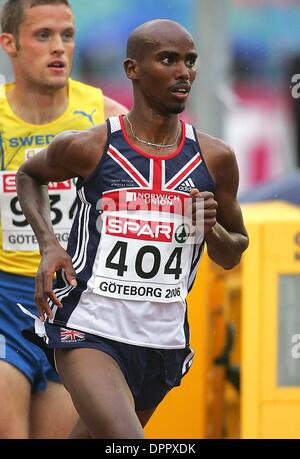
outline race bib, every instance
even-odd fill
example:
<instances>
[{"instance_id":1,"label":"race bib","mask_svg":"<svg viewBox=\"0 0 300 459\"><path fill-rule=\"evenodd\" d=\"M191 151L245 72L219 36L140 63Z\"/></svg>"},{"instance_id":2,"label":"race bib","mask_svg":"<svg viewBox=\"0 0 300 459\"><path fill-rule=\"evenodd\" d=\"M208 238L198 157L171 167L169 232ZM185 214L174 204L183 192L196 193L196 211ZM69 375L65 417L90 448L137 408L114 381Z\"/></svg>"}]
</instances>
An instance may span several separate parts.
<instances>
[{"instance_id":1,"label":"race bib","mask_svg":"<svg viewBox=\"0 0 300 459\"><path fill-rule=\"evenodd\" d=\"M2 172L0 174L0 203L2 231L2 242L4 250L11 251L34 251L38 250L38 242L29 224L23 214L17 197L15 181L15 172ZM58 183L54 182L49 182L49 196L51 208L51 218L54 231L58 240L63 247L66 248L70 230L76 208L75 191L75 186L72 180ZM29 195L28 199L32 199Z\"/></svg>"},{"instance_id":2,"label":"race bib","mask_svg":"<svg viewBox=\"0 0 300 459\"><path fill-rule=\"evenodd\" d=\"M191 226L179 216L175 216L171 219L167 217L157 216L157 219L150 219L137 213L132 213L129 217L121 212L103 214L103 220L100 245L97 260L94 292L104 296L123 299L163 302L172 302L185 299L187 292L187 280L191 264L192 244L186 242L190 239Z\"/></svg>"}]
</instances>

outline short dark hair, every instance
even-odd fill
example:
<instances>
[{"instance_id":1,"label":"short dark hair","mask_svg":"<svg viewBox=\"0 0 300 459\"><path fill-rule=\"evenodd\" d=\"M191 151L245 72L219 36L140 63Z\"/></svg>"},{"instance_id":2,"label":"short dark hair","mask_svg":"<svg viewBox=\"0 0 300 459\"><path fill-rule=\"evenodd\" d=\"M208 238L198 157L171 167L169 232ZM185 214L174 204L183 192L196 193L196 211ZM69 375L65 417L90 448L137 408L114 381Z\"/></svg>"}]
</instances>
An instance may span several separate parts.
<instances>
[{"instance_id":1,"label":"short dark hair","mask_svg":"<svg viewBox=\"0 0 300 459\"><path fill-rule=\"evenodd\" d=\"M26 8L31 8L40 5L64 4L71 9L71 7L68 0L7 0L2 9L0 18L1 22L1 31L4 33L9 33L17 37L18 37L19 28L22 23L24 19L24 12Z\"/></svg>"}]
</instances>

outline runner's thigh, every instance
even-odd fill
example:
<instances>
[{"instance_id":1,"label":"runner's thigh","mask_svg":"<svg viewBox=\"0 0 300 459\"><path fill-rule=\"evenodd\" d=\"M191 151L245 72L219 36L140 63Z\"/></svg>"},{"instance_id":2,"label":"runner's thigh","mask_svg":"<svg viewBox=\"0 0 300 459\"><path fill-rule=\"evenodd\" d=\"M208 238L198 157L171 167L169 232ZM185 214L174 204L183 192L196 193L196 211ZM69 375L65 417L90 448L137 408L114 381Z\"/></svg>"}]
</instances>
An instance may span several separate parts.
<instances>
[{"instance_id":1,"label":"runner's thigh","mask_svg":"<svg viewBox=\"0 0 300 459\"><path fill-rule=\"evenodd\" d=\"M39 439L64 439L68 438L76 423L78 418L78 415L75 409L70 395L62 384L54 382L48 381L47 388L40 392L35 393L32 397L31 401L30 418L30 438Z\"/></svg>"},{"instance_id":2,"label":"runner's thigh","mask_svg":"<svg viewBox=\"0 0 300 459\"><path fill-rule=\"evenodd\" d=\"M0 360L0 435L0 439L24 439L28 438L29 432L29 427L28 423L29 415L29 410L31 391L31 384L28 378L20 371L9 363L5 362L4 360Z\"/></svg>"},{"instance_id":3,"label":"runner's thigh","mask_svg":"<svg viewBox=\"0 0 300 459\"><path fill-rule=\"evenodd\" d=\"M85 348L71 349L56 349L56 359L57 367L64 384L69 391L79 415L86 424L91 434L95 438L144 438L143 430L135 412L133 398L124 376L117 362L109 355L97 349Z\"/></svg>"}]
</instances>

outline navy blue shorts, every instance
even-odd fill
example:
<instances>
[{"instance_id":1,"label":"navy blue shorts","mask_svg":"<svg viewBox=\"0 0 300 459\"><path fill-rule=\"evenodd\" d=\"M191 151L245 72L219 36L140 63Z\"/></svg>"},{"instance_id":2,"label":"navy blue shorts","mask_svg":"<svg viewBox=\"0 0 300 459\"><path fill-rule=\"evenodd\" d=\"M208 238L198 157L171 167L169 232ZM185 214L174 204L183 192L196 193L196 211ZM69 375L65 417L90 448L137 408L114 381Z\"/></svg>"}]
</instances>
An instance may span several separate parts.
<instances>
[{"instance_id":1,"label":"navy blue shorts","mask_svg":"<svg viewBox=\"0 0 300 459\"><path fill-rule=\"evenodd\" d=\"M22 312L17 305L18 302L23 302L29 311L36 315L36 307L33 300L35 281L33 278L11 274L0 271L0 359L5 361L19 370L29 379L33 392L44 390L47 385L47 381L60 382L59 378L57 374L50 365L43 352L27 340L22 335L22 330L30 326L32 323L31 319Z\"/></svg>"},{"instance_id":2,"label":"navy blue shorts","mask_svg":"<svg viewBox=\"0 0 300 459\"><path fill-rule=\"evenodd\" d=\"M92 348L97 349L110 355L118 364L126 380L134 398L136 410L146 410L155 408L173 387L179 386L182 378L190 368L194 354L190 347L182 349L169 350L144 347L127 344L90 334L69 329L46 323L45 324L48 340L47 345L42 339L35 335L33 329L24 331L24 334L28 339L33 340L42 347L51 363L55 369L54 356L54 349L61 348Z\"/></svg>"}]
</instances>

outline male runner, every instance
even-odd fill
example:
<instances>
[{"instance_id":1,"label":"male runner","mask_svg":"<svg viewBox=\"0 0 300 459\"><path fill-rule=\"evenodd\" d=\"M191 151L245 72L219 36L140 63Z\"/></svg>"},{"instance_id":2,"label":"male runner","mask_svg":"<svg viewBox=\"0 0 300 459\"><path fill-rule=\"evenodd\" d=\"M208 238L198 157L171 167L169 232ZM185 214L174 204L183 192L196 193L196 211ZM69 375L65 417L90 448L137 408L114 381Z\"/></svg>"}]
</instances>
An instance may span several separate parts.
<instances>
[{"instance_id":1,"label":"male runner","mask_svg":"<svg viewBox=\"0 0 300 459\"><path fill-rule=\"evenodd\" d=\"M82 436L97 438L143 438L143 428L160 402L172 387L179 385L182 377L190 366L193 355L189 345L186 296L193 283L205 242L211 259L228 270L236 265L249 243L240 208L237 202L238 170L234 152L221 141L207 135L180 121L178 115L184 110L196 73L195 66L197 55L194 42L190 34L176 22L165 20L154 20L140 26L130 36L124 65L127 76L133 83L134 104L128 116L112 117L107 123L84 132L66 132L57 137L48 148L22 165L17 175L17 187L21 206L37 237L42 257L36 280L36 302L40 318L34 322L37 335L44 338L44 346L70 394L81 418ZM71 231L67 253L57 242L51 224L47 191L47 182L64 180L78 176L77 192L79 209ZM201 209L202 203L202 240L200 226L192 239L193 229L182 216L184 204L192 206L192 218L197 226ZM53 275L58 270L58 276L54 291L52 285Z\"/></svg>"},{"instance_id":2,"label":"male runner","mask_svg":"<svg viewBox=\"0 0 300 459\"><path fill-rule=\"evenodd\" d=\"M14 181L14 175L20 165L50 143L54 136L67 129L84 130L104 121L106 117L127 112L125 108L103 96L101 90L70 79L74 48L74 20L69 3L65 0L8 0L2 9L0 42L11 61L15 79L14 83L0 86L0 160L1 212L2 228L0 240L0 333L1 337L0 368L0 438L63 438L68 436L77 416L69 396L45 357L43 352L22 337L21 331L31 320L15 308L17 301L23 301L34 313L34 278L39 262L38 246L22 213L17 199ZM75 209L74 204L75 193L70 180L65 184L51 187L51 215L57 236L62 242L66 241Z\"/></svg>"}]
</instances>

